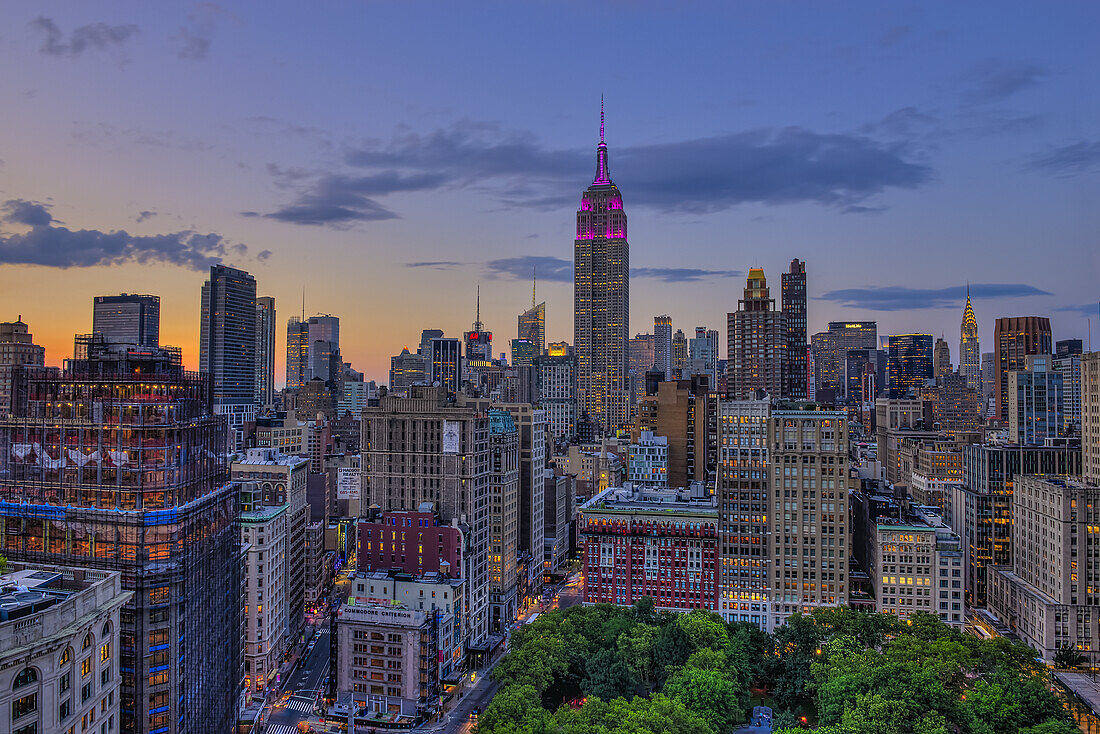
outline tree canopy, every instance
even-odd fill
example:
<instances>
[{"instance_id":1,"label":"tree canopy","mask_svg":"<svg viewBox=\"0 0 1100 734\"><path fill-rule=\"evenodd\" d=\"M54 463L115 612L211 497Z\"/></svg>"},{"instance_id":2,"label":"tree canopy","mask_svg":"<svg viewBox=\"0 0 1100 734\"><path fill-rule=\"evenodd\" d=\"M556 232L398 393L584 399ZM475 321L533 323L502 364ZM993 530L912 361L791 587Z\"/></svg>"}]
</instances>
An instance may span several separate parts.
<instances>
[{"instance_id":1,"label":"tree canopy","mask_svg":"<svg viewBox=\"0 0 1100 734\"><path fill-rule=\"evenodd\" d=\"M820 734L868 734L886 731L908 734L1066 734L1076 730L1064 704L1050 689L1046 668L1036 662L1032 650L1003 639L985 640L953 630L931 615L916 615L905 625L893 617L844 608L816 610L812 615L794 615L771 635L749 623L725 623L718 615L702 610L681 614L656 611L648 598L628 608L603 604L551 611L514 633L511 648L492 673L503 685L478 722L478 734L648 734L652 733L725 734L748 718L752 705L750 689L772 706L780 733L806 716Z\"/></svg>"}]
</instances>

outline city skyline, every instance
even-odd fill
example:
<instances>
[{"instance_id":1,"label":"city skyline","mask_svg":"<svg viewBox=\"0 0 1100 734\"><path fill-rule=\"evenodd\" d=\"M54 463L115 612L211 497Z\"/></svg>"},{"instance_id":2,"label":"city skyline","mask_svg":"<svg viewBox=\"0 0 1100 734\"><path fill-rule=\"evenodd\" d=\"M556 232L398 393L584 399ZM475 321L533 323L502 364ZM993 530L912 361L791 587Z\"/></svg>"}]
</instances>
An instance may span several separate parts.
<instances>
[{"instance_id":1,"label":"city skyline","mask_svg":"<svg viewBox=\"0 0 1100 734\"><path fill-rule=\"evenodd\" d=\"M1096 216L1085 204L1097 192L1096 104L1079 93L1098 52L1082 39L1099 11L1084 6L1053 16L998 4L1007 23L987 27L981 8L838 13L851 27L795 50L823 15L815 8L770 24L779 11L760 5L738 16L706 4L708 23L688 12L643 5L629 14L613 5L594 11L608 21L622 17L630 27L603 42L632 69L575 85L580 62L549 42L569 13L515 8L484 24L441 9L433 17L455 37L473 33L489 56L516 58L513 66L466 59L452 72L481 80L447 85L428 73L453 46L434 34L397 43L370 30L410 21L411 9L314 10L331 50L297 38L302 68L270 75L288 85L275 96L263 62L303 19L294 11L268 14L274 36L259 35L255 15L233 4L169 11L126 5L91 9L70 2L0 10L8 35L0 61L25 73L0 81L12 118L0 135L0 265L8 275L0 302L8 321L21 314L54 365L71 355L72 335L91 330L91 298L108 293L149 293L162 297L161 343L181 347L186 366L199 364L198 292L212 260L246 270L280 303L275 385L285 381L285 321L305 295L305 314L330 313L346 320L343 356L372 379L384 380L390 359L428 327L458 338L474 314L476 282L482 280L482 320L506 344L515 315L527 306L530 268L537 265L549 342L572 338L570 228L577 189L589 181L599 93L608 97L608 144L616 152L616 181L633 208L633 324L668 312L677 325L720 327L749 268L759 266L776 281L792 257L807 262L808 333L834 320L877 320L880 333L955 333L968 279L983 344L990 344L998 316L1050 316L1054 339L1089 338L1085 318L1096 313ZM356 319L356 313L382 311L415 287L422 295L396 318ZM660 63L674 56L713 60L688 81ZM524 38L530 49L517 58L514 34L493 32L509 22L544 27ZM353 75L385 61L401 70L359 82ZM577 49L593 41L595 31L571 27ZM537 84L514 83L555 61ZM660 35L671 20L697 32ZM519 99L490 96L496 86L518 91ZM708 165L715 158L731 162L728 173ZM781 173L743 177L770 165ZM650 38L664 43L647 59ZM336 88L355 89L356 103Z\"/></svg>"}]
</instances>

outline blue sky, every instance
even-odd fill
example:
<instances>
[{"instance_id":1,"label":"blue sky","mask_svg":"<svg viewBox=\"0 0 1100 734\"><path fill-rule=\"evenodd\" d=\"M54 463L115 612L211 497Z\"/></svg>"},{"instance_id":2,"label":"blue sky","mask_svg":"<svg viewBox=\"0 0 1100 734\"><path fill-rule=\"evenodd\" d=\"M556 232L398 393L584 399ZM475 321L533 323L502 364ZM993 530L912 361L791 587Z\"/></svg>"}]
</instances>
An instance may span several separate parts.
<instances>
[{"instance_id":1,"label":"blue sky","mask_svg":"<svg viewBox=\"0 0 1100 734\"><path fill-rule=\"evenodd\" d=\"M808 261L811 332L836 319L877 318L881 332L947 332L955 359L964 286L970 281L986 350L997 315L1049 315L1057 338L1086 337L1086 312L1096 316L1100 262L1100 102L1095 94L1100 6L1088 3L621 3L137 3L35 2L0 6L0 192L0 319L22 314L54 363L67 356L73 333L89 329L91 296L119 291L159 293L163 299L164 341L183 346L186 362L197 358L198 296L206 263L219 260L249 269L278 304L280 320L302 309L341 315L345 357L381 380L391 355L431 326L456 334L472 322L475 284L482 281L482 315L502 350L530 296L529 265L538 263L550 338L572 340L570 267L575 208L593 174L600 94L606 95L611 169L630 217L632 332L650 331L654 314L667 313L688 333L699 323L723 330L750 266L762 266L775 286L792 257Z\"/></svg>"}]
</instances>

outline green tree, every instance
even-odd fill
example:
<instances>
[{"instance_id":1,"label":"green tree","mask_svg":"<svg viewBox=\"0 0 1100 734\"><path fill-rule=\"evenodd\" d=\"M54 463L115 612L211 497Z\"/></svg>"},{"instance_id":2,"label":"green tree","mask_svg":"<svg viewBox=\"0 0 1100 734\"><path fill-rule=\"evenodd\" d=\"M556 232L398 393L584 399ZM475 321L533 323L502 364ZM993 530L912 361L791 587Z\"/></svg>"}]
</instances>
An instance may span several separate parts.
<instances>
[{"instance_id":1,"label":"green tree","mask_svg":"<svg viewBox=\"0 0 1100 734\"><path fill-rule=\"evenodd\" d=\"M652 597L647 596L637 599L632 606L632 613L635 621L645 624L652 624L656 619L655 602Z\"/></svg>"},{"instance_id":2,"label":"green tree","mask_svg":"<svg viewBox=\"0 0 1100 734\"><path fill-rule=\"evenodd\" d=\"M1076 648L1068 646L1062 646L1056 650L1053 661L1055 668L1072 669L1084 666L1087 661L1085 657Z\"/></svg>"},{"instance_id":3,"label":"green tree","mask_svg":"<svg viewBox=\"0 0 1100 734\"><path fill-rule=\"evenodd\" d=\"M679 625L673 622L663 626L661 630L654 648L655 677L658 685L662 685L672 670L683 665L692 652L692 645L687 635Z\"/></svg>"},{"instance_id":4,"label":"green tree","mask_svg":"<svg viewBox=\"0 0 1100 734\"><path fill-rule=\"evenodd\" d=\"M1080 729L1073 724L1060 720L1052 719L1033 726L1020 728L1017 734L1079 734Z\"/></svg>"},{"instance_id":5,"label":"green tree","mask_svg":"<svg viewBox=\"0 0 1100 734\"><path fill-rule=\"evenodd\" d=\"M598 697L605 700L634 695L637 685L637 680L629 667L618 653L609 649L603 649L590 658L585 667L585 676L581 686L586 695Z\"/></svg>"},{"instance_id":6,"label":"green tree","mask_svg":"<svg viewBox=\"0 0 1100 734\"><path fill-rule=\"evenodd\" d=\"M8 562L6 558L0 553L0 574L6 573L8 569Z\"/></svg>"},{"instance_id":7,"label":"green tree","mask_svg":"<svg viewBox=\"0 0 1100 734\"><path fill-rule=\"evenodd\" d=\"M654 655L654 650L660 635L660 630L655 626L643 623L635 625L631 631L620 636L617 645L618 652L642 682L648 685L652 682L655 670Z\"/></svg>"},{"instance_id":8,"label":"green tree","mask_svg":"<svg viewBox=\"0 0 1100 734\"><path fill-rule=\"evenodd\" d=\"M538 693L532 685L510 685L499 690L479 719L476 729L477 734L549 734L555 731L553 716L540 705Z\"/></svg>"},{"instance_id":9,"label":"green tree","mask_svg":"<svg viewBox=\"0 0 1100 734\"><path fill-rule=\"evenodd\" d=\"M670 677L662 691L668 697L681 701L686 708L700 715L712 729L718 732L728 731L731 726L744 720L744 711L748 703L748 696L746 691L717 670L693 667L686 667Z\"/></svg>"},{"instance_id":10,"label":"green tree","mask_svg":"<svg viewBox=\"0 0 1100 734\"><path fill-rule=\"evenodd\" d=\"M708 611L697 609L689 613L680 615L676 624L683 630L691 644L693 650L705 647L716 649L724 649L729 643L728 631L725 622L718 615Z\"/></svg>"}]
</instances>

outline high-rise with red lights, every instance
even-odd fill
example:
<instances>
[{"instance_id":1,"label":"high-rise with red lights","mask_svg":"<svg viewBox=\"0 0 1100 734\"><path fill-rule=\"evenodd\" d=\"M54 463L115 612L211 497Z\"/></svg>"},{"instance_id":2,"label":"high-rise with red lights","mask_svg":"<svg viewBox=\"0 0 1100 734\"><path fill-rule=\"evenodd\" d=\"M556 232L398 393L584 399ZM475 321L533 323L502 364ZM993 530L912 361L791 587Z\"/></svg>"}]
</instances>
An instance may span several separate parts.
<instances>
[{"instance_id":1,"label":"high-rise with red lights","mask_svg":"<svg viewBox=\"0 0 1100 734\"><path fill-rule=\"evenodd\" d=\"M603 431L626 426L630 420L627 369L627 349L629 322L629 249L627 239L627 218L623 208L622 195L610 177L601 109L601 131L597 154L597 171L593 182L584 192L577 216L574 273L574 342L577 361L578 409Z\"/></svg>"}]
</instances>

